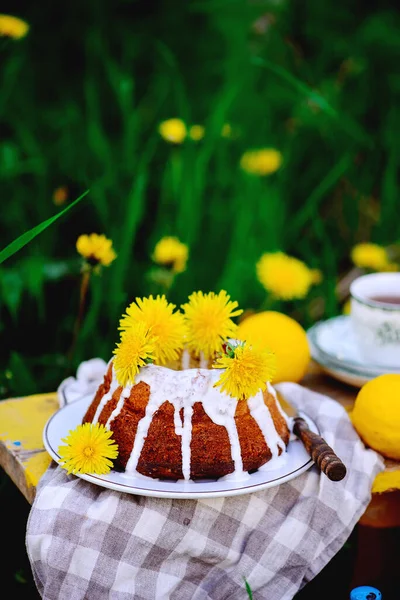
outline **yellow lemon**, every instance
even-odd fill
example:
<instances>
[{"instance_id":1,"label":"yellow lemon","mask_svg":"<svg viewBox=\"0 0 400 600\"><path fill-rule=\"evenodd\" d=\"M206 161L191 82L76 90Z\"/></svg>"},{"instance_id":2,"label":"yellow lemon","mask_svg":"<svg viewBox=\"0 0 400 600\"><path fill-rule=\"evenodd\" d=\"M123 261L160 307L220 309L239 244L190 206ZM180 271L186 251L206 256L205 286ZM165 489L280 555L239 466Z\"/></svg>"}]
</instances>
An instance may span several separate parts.
<instances>
[{"instance_id":1,"label":"yellow lemon","mask_svg":"<svg viewBox=\"0 0 400 600\"><path fill-rule=\"evenodd\" d=\"M282 313L271 311L265 311L248 316L239 324L236 336L242 340L246 340L250 343L258 344L275 352L277 364L277 371L272 383L284 381L299 382L306 373L310 360L310 349L306 333L302 326L292 318Z\"/></svg>"},{"instance_id":2,"label":"yellow lemon","mask_svg":"<svg viewBox=\"0 0 400 600\"><path fill-rule=\"evenodd\" d=\"M351 417L354 426L366 444L386 456L399 460L400 456L400 374L384 374L364 384L357 396Z\"/></svg>"}]
</instances>

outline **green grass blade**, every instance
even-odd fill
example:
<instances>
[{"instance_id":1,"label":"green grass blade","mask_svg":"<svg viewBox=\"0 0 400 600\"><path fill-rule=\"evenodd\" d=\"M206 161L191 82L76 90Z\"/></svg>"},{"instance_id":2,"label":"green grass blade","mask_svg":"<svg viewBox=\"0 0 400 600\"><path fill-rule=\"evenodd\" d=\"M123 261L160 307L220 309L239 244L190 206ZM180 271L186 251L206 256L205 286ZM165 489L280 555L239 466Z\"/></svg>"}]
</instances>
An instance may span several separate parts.
<instances>
[{"instance_id":1,"label":"green grass blade","mask_svg":"<svg viewBox=\"0 0 400 600\"><path fill-rule=\"evenodd\" d=\"M289 239L297 234L306 224L311 217L320 218L317 213L320 203L327 193L335 185L348 169L352 166L354 158L353 153L349 152L343 156L341 160L336 164L332 168L312 192L306 201L303 208L296 213L293 217L288 228L287 239Z\"/></svg>"},{"instance_id":2,"label":"green grass blade","mask_svg":"<svg viewBox=\"0 0 400 600\"><path fill-rule=\"evenodd\" d=\"M32 371L28 366L26 357L15 351L12 351L8 367L12 374L14 379L18 380L18 385L16 393L22 396L28 395L34 393L36 389L36 384L35 377ZM17 385L16 380L12 384Z\"/></svg>"},{"instance_id":3,"label":"green grass blade","mask_svg":"<svg viewBox=\"0 0 400 600\"><path fill-rule=\"evenodd\" d=\"M87 190L79 197L67 207L57 214L44 221L38 225L27 231L14 240L2 250L0 252L0 264L2 263L20 250L51 225L79 202L90 192Z\"/></svg>"},{"instance_id":4,"label":"green grass blade","mask_svg":"<svg viewBox=\"0 0 400 600\"><path fill-rule=\"evenodd\" d=\"M246 590L248 594L250 600L254 600L253 599L252 591L249 584L246 579L245 577L244 579Z\"/></svg>"},{"instance_id":5,"label":"green grass blade","mask_svg":"<svg viewBox=\"0 0 400 600\"><path fill-rule=\"evenodd\" d=\"M184 81L179 63L170 48L162 41L159 40L154 44L159 54L169 69L171 77L174 82L174 89L176 97L176 105L178 112L177 116L187 122L190 122L190 106Z\"/></svg>"},{"instance_id":6,"label":"green grass blade","mask_svg":"<svg viewBox=\"0 0 400 600\"><path fill-rule=\"evenodd\" d=\"M269 60L259 57L253 57L251 61L254 65L268 70L273 73L278 77L286 82L294 89L301 94L306 96L316 104L323 111L328 115L336 120L338 124L347 134L351 136L360 143L372 148L374 144L370 137L365 133L357 122L350 118L346 115L337 111L324 97L285 69Z\"/></svg>"},{"instance_id":7,"label":"green grass blade","mask_svg":"<svg viewBox=\"0 0 400 600\"><path fill-rule=\"evenodd\" d=\"M146 169L142 168L138 172L127 199L127 209L124 218L124 222L120 234L118 252L118 259L115 263L113 275L113 283L111 287L111 297L113 305L111 311L112 316L116 319L118 314L121 310L122 305L126 300L125 280L129 273L131 257L136 233L145 208L145 197L148 180L148 174Z\"/></svg>"}]
</instances>

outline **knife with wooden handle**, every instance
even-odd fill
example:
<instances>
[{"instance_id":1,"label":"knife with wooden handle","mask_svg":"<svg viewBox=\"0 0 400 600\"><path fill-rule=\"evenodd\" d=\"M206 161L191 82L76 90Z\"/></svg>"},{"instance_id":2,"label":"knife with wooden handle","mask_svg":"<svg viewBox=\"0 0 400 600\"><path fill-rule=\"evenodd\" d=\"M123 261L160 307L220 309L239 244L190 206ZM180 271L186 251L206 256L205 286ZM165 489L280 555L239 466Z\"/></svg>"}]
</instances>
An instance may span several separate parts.
<instances>
[{"instance_id":1,"label":"knife with wooden handle","mask_svg":"<svg viewBox=\"0 0 400 600\"><path fill-rule=\"evenodd\" d=\"M340 481L345 477L347 470L345 465L321 436L311 431L307 423L281 394L277 394L283 409L289 417L293 417L293 432L303 443L307 452L323 473L332 481Z\"/></svg>"}]
</instances>

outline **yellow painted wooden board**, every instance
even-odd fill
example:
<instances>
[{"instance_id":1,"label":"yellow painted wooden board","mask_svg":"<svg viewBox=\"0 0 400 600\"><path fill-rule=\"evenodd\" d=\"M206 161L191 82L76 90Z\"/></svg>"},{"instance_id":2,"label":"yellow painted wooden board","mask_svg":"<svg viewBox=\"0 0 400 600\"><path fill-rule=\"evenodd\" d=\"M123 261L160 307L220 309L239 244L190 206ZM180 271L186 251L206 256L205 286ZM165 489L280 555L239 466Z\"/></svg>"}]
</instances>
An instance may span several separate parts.
<instances>
[{"instance_id":1,"label":"yellow painted wooden board","mask_svg":"<svg viewBox=\"0 0 400 600\"><path fill-rule=\"evenodd\" d=\"M48 393L1 401L0 406L0 464L13 480L29 502L33 501L36 485L50 463L51 459L43 445L42 434L45 424L50 417L59 407L56 393Z\"/></svg>"}]
</instances>

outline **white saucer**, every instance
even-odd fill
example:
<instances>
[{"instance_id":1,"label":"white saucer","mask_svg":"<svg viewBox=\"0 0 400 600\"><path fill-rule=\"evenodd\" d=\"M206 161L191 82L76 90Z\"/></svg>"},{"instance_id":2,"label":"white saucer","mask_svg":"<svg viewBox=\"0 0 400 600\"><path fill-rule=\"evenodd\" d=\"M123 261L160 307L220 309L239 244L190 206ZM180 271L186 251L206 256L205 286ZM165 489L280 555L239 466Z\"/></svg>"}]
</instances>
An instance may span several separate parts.
<instances>
[{"instance_id":1,"label":"white saucer","mask_svg":"<svg viewBox=\"0 0 400 600\"><path fill-rule=\"evenodd\" d=\"M308 330L307 334L311 349L312 358L328 373L338 379L353 386L360 387L370 380L387 373L400 373L400 368L389 368L367 363L361 356L354 335L350 316L341 315L324 321L318 322Z\"/></svg>"},{"instance_id":2,"label":"white saucer","mask_svg":"<svg viewBox=\"0 0 400 600\"><path fill-rule=\"evenodd\" d=\"M183 481L171 481L155 479L143 476L123 473L112 470L106 475L78 474L80 478L102 487L131 494L164 498L195 499L235 496L255 492L278 485L297 477L311 467L314 463L301 441L291 436L286 453L274 463L267 463L265 470L261 469L251 474L246 474L244 480L233 480L228 477L215 480ZM59 464L60 460L58 449L65 437L80 424L93 395L89 395L66 405L57 411L48 421L43 432L43 440L45 448L53 459ZM301 412L301 416L307 421L312 431L319 433L317 426L308 416Z\"/></svg>"}]
</instances>

